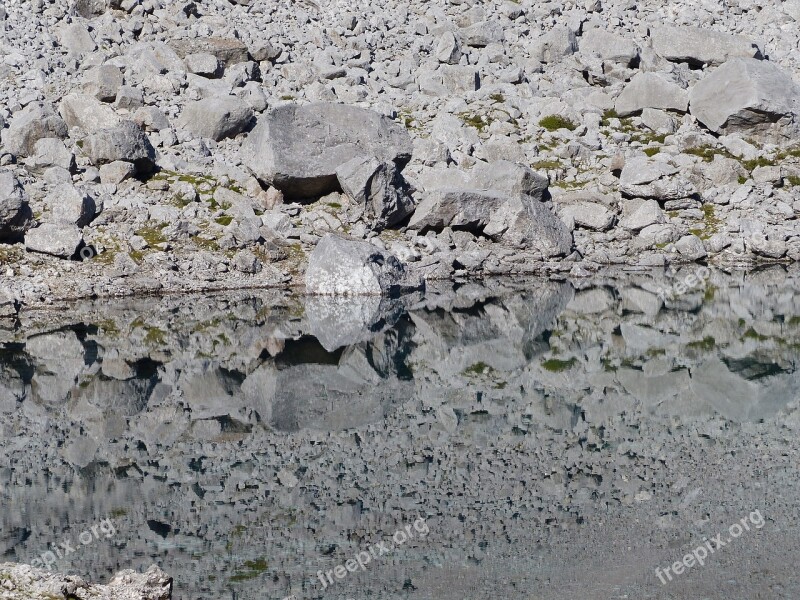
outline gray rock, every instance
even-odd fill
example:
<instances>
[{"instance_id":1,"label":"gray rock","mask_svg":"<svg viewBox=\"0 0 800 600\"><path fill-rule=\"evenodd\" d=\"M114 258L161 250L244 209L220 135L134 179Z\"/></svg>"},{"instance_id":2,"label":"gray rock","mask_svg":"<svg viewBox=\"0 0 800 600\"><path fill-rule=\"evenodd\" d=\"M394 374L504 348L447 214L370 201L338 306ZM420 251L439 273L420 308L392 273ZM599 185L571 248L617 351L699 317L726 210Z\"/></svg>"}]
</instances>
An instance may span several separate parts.
<instances>
[{"instance_id":1,"label":"gray rock","mask_svg":"<svg viewBox=\"0 0 800 600\"><path fill-rule=\"evenodd\" d=\"M144 105L144 95L142 91L131 86L124 85L119 87L114 103L114 107L132 112Z\"/></svg>"},{"instance_id":2,"label":"gray rock","mask_svg":"<svg viewBox=\"0 0 800 600\"><path fill-rule=\"evenodd\" d=\"M210 78L218 77L222 74L222 70L219 61L216 56L209 53L199 53L195 54L187 54L184 60L188 72Z\"/></svg>"},{"instance_id":3,"label":"gray rock","mask_svg":"<svg viewBox=\"0 0 800 600\"><path fill-rule=\"evenodd\" d=\"M99 169L101 182L104 184L118 184L136 175L136 168L133 163L122 161L115 161L101 165Z\"/></svg>"},{"instance_id":4,"label":"gray rock","mask_svg":"<svg viewBox=\"0 0 800 600\"><path fill-rule=\"evenodd\" d=\"M57 30L57 36L62 47L66 49L69 55L75 57L79 58L94 51L97 47L95 42L86 26L78 21L69 25L64 26Z\"/></svg>"},{"instance_id":5,"label":"gray rock","mask_svg":"<svg viewBox=\"0 0 800 600\"><path fill-rule=\"evenodd\" d=\"M523 194L540 201L544 201L548 190L549 180L526 166L504 160L497 160L489 163L479 162L468 174L469 186L481 190L500 192L510 195Z\"/></svg>"},{"instance_id":6,"label":"gray rock","mask_svg":"<svg viewBox=\"0 0 800 600\"><path fill-rule=\"evenodd\" d=\"M646 108L651 108L686 112L688 108L688 97L686 91L679 86L665 79L661 75L654 73L637 73L625 87L617 99L615 105L615 109L619 116L624 117L637 113Z\"/></svg>"},{"instance_id":7,"label":"gray rock","mask_svg":"<svg viewBox=\"0 0 800 600\"><path fill-rule=\"evenodd\" d=\"M582 35L580 43L580 51L582 55L590 56L626 66L632 65L638 57L639 51L635 43L602 29L591 28Z\"/></svg>"},{"instance_id":8,"label":"gray rock","mask_svg":"<svg viewBox=\"0 0 800 600\"><path fill-rule=\"evenodd\" d=\"M234 256L232 262L235 269L240 272L248 274L257 274L264 268L259 258L251 251L245 249L237 252Z\"/></svg>"},{"instance_id":9,"label":"gray rock","mask_svg":"<svg viewBox=\"0 0 800 600\"><path fill-rule=\"evenodd\" d=\"M696 235L691 234L681 237L675 244L675 246L681 256L692 261L704 258L707 254L702 240Z\"/></svg>"},{"instance_id":10,"label":"gray rock","mask_svg":"<svg viewBox=\"0 0 800 600\"><path fill-rule=\"evenodd\" d=\"M180 58L184 58L188 55L205 53L215 56L222 65L226 66L248 61L249 57L246 45L237 39L212 37L200 37L188 39L176 39L169 42L171 46Z\"/></svg>"},{"instance_id":11,"label":"gray rock","mask_svg":"<svg viewBox=\"0 0 800 600\"><path fill-rule=\"evenodd\" d=\"M705 28L686 26L677 27L669 26L656 26L651 29L651 39L652 47L656 54L670 61L677 62L686 62L692 65L719 65L730 59L739 57L748 58L761 58L761 52L755 43L741 36L732 35Z\"/></svg>"},{"instance_id":12,"label":"gray rock","mask_svg":"<svg viewBox=\"0 0 800 600\"><path fill-rule=\"evenodd\" d=\"M66 137L68 132L67 126L63 119L57 115L50 105L41 103L34 103L27 106L20 112L16 113L10 121L8 129L2 131L2 143L10 153L16 156L26 157L32 155L35 151L35 143L42 138L57 138L62 139Z\"/></svg>"},{"instance_id":13,"label":"gray rock","mask_svg":"<svg viewBox=\"0 0 800 600\"><path fill-rule=\"evenodd\" d=\"M208 138L218 141L227 137L234 137L246 129L253 118L253 109L235 96L206 98L195 102L188 103L184 109L179 120L179 126L201 138Z\"/></svg>"},{"instance_id":14,"label":"gray rock","mask_svg":"<svg viewBox=\"0 0 800 600\"><path fill-rule=\"evenodd\" d=\"M101 102L92 95L73 93L64 97L59 105L59 113L69 129L76 127L86 133L91 133L101 129L106 129L114 127L120 123L121 119L111 107Z\"/></svg>"},{"instance_id":15,"label":"gray rock","mask_svg":"<svg viewBox=\"0 0 800 600\"><path fill-rule=\"evenodd\" d=\"M363 220L374 230L378 230L395 225L414 212L414 203L409 192L408 186L402 176L397 165L393 162L382 162L373 157L358 157L340 166L336 171L337 178L342 189L356 204L359 210L358 219Z\"/></svg>"},{"instance_id":16,"label":"gray rock","mask_svg":"<svg viewBox=\"0 0 800 600\"><path fill-rule=\"evenodd\" d=\"M89 224L95 216L96 208L94 199L87 193L70 184L62 184L49 193L45 199L45 204L51 211L53 222L60 224L68 224L75 225L81 228Z\"/></svg>"},{"instance_id":17,"label":"gray rock","mask_svg":"<svg viewBox=\"0 0 800 600\"><path fill-rule=\"evenodd\" d=\"M643 157L637 157L627 160L620 177L620 190L624 195L641 198L653 198L663 201L689 197L696 193L695 187L681 175L679 169L668 163Z\"/></svg>"},{"instance_id":18,"label":"gray rock","mask_svg":"<svg viewBox=\"0 0 800 600\"><path fill-rule=\"evenodd\" d=\"M503 42L504 38L504 32L502 24L496 21L482 21L461 29L460 34L466 46L474 47L485 47L491 44L498 44Z\"/></svg>"},{"instance_id":19,"label":"gray rock","mask_svg":"<svg viewBox=\"0 0 800 600\"><path fill-rule=\"evenodd\" d=\"M93 163L97 166L116 161L126 161L134 164L138 173L147 173L152 171L155 165L155 151L146 134L133 121L123 121L119 126L100 130L88 136L84 143L84 151Z\"/></svg>"},{"instance_id":20,"label":"gray rock","mask_svg":"<svg viewBox=\"0 0 800 600\"><path fill-rule=\"evenodd\" d=\"M22 236L32 223L33 219L32 212L28 204L28 198L23 187L10 170L0 169L0 242L15 242L20 240Z\"/></svg>"},{"instance_id":21,"label":"gray rock","mask_svg":"<svg viewBox=\"0 0 800 600\"><path fill-rule=\"evenodd\" d=\"M75 158L73 154L66 146L62 140L57 138L42 138L36 142L33 155L24 161L29 170L33 172L40 172L52 166L56 166L69 171L75 171Z\"/></svg>"},{"instance_id":22,"label":"gray rock","mask_svg":"<svg viewBox=\"0 0 800 600\"><path fill-rule=\"evenodd\" d=\"M797 132L800 112L800 88L788 73L773 63L752 59L732 59L711 72L692 88L689 95L691 112L698 120L715 133L728 133L736 131L755 133L773 131L788 135Z\"/></svg>"},{"instance_id":23,"label":"gray rock","mask_svg":"<svg viewBox=\"0 0 800 600\"><path fill-rule=\"evenodd\" d=\"M571 55L578 51L578 41L573 31L566 26L558 25L534 42L531 51L531 55L533 59L541 63L552 63L559 62L563 57Z\"/></svg>"},{"instance_id":24,"label":"gray rock","mask_svg":"<svg viewBox=\"0 0 800 600\"><path fill-rule=\"evenodd\" d=\"M118 90L123 83L123 78L122 73L119 67L112 65L101 65L101 66L90 69L84 74L82 87L82 91L86 94L93 96L99 100L105 102L112 102L116 98Z\"/></svg>"},{"instance_id":25,"label":"gray rock","mask_svg":"<svg viewBox=\"0 0 800 600\"><path fill-rule=\"evenodd\" d=\"M80 230L76 225L64 224L45 223L36 228L29 230L25 235L25 248L30 251L47 254L63 258L69 258L75 254L84 240Z\"/></svg>"},{"instance_id":26,"label":"gray rock","mask_svg":"<svg viewBox=\"0 0 800 600\"><path fill-rule=\"evenodd\" d=\"M480 89L480 80L479 73L475 68L467 66L443 64L436 71L423 72L418 79L419 90L428 95L441 96L448 96L454 94L466 94Z\"/></svg>"},{"instance_id":27,"label":"gray rock","mask_svg":"<svg viewBox=\"0 0 800 600\"><path fill-rule=\"evenodd\" d=\"M374 156L381 162L393 161L401 169L411 159L412 143L406 130L386 117L372 111L352 106L319 103L303 106L290 104L278 107L259 119L258 124L243 145L242 151L245 163L262 182L272 185L282 191L287 198L308 198L325 194L337 190L336 170L351 159L361 156Z\"/></svg>"},{"instance_id":28,"label":"gray rock","mask_svg":"<svg viewBox=\"0 0 800 600\"><path fill-rule=\"evenodd\" d=\"M666 222L666 217L656 201L654 200L646 200L628 215L621 220L619 224L622 228L634 231L638 231L655 224L662 224Z\"/></svg>"},{"instance_id":29,"label":"gray rock","mask_svg":"<svg viewBox=\"0 0 800 600\"><path fill-rule=\"evenodd\" d=\"M306 293L314 295L379 295L394 296L404 292L424 288L422 281L410 276L405 267L395 256L382 251L367 241L350 239L334 234L328 234L320 240L309 258L309 264L305 275Z\"/></svg>"},{"instance_id":30,"label":"gray rock","mask_svg":"<svg viewBox=\"0 0 800 600\"><path fill-rule=\"evenodd\" d=\"M461 57L461 46L459 41L453 32L447 31L442 34L437 43L434 53L434 55L440 62L453 65L458 64Z\"/></svg>"},{"instance_id":31,"label":"gray rock","mask_svg":"<svg viewBox=\"0 0 800 600\"><path fill-rule=\"evenodd\" d=\"M566 221L570 219L578 226L597 231L605 231L611 228L615 217L614 213L601 204L589 202L580 202L564 206L559 212L559 216Z\"/></svg>"}]
</instances>

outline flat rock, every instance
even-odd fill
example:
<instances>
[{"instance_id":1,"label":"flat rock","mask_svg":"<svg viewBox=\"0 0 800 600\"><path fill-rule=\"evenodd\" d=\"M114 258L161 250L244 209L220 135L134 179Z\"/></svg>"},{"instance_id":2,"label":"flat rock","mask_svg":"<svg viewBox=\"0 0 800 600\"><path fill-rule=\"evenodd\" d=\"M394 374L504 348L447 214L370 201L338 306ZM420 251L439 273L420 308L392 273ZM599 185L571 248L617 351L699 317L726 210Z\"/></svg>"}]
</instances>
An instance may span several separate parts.
<instances>
[{"instance_id":1,"label":"flat rock","mask_svg":"<svg viewBox=\"0 0 800 600\"><path fill-rule=\"evenodd\" d=\"M61 117L57 115L51 105L44 103L32 103L13 116L9 123L9 127L2 131L2 142L9 152L17 156L27 157L35 153L35 146L37 141L44 138L55 138L62 139L66 137L68 133L67 125Z\"/></svg>"},{"instance_id":2,"label":"flat rock","mask_svg":"<svg viewBox=\"0 0 800 600\"><path fill-rule=\"evenodd\" d=\"M656 73L637 73L625 87L615 103L615 110L621 118L640 112L646 108L670 110L686 112L688 108L688 96L685 90Z\"/></svg>"},{"instance_id":3,"label":"flat rock","mask_svg":"<svg viewBox=\"0 0 800 600\"><path fill-rule=\"evenodd\" d=\"M652 47L656 54L670 61L677 62L684 62L694 65L720 65L730 59L739 57L748 58L761 58L761 51L756 44L744 37L720 32L709 29L689 26L654 26L651 30L651 39Z\"/></svg>"},{"instance_id":4,"label":"flat rock","mask_svg":"<svg viewBox=\"0 0 800 600\"><path fill-rule=\"evenodd\" d=\"M239 40L231 38L209 37L198 37L198 38L175 40L170 41L170 45L177 55L182 59L189 55L196 54L210 54L217 58L223 66L227 66L248 61L249 57L247 46Z\"/></svg>"},{"instance_id":5,"label":"flat rock","mask_svg":"<svg viewBox=\"0 0 800 600\"><path fill-rule=\"evenodd\" d=\"M84 151L89 157L93 164L97 166L117 161L123 161L133 163L138 173L147 173L152 171L155 165L155 151L147 136L137 124L131 121L124 121L116 127L99 130L90 135L84 142Z\"/></svg>"},{"instance_id":6,"label":"flat rock","mask_svg":"<svg viewBox=\"0 0 800 600\"><path fill-rule=\"evenodd\" d=\"M211 97L187 104L178 122L179 126L201 138L209 138L217 141L229 137L233 137L245 130L252 120L254 114L252 108L243 101L233 96L226 97Z\"/></svg>"},{"instance_id":7,"label":"flat rock","mask_svg":"<svg viewBox=\"0 0 800 600\"><path fill-rule=\"evenodd\" d=\"M76 225L66 224L45 223L36 228L29 230L25 235L25 246L28 251L47 254L63 258L69 258L74 255L84 239L80 230Z\"/></svg>"},{"instance_id":8,"label":"flat rock","mask_svg":"<svg viewBox=\"0 0 800 600\"><path fill-rule=\"evenodd\" d=\"M98 130L114 127L120 123L121 118L109 105L105 104L93 96L86 94L72 93L64 97L59 106L59 113L69 129L76 127L88 134Z\"/></svg>"},{"instance_id":9,"label":"flat rock","mask_svg":"<svg viewBox=\"0 0 800 600\"><path fill-rule=\"evenodd\" d=\"M336 170L348 161L361 156L374 156L381 162L392 161L402 169L410 159L412 150L411 138L405 129L388 118L366 109L350 106L326 103L319 103L303 106L292 104L281 106L261 117L243 146L243 158L245 163L262 182L272 185L282 191L287 198L309 198L338 190Z\"/></svg>"}]
</instances>

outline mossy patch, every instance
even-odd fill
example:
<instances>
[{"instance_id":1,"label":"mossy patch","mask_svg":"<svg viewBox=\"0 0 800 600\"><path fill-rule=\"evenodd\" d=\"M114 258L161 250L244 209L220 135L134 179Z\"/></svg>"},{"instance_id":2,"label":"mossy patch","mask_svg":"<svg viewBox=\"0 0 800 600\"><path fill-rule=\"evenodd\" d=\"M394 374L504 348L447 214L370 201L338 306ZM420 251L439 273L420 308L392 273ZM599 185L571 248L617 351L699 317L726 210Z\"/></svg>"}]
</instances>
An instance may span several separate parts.
<instances>
[{"instance_id":1,"label":"mossy patch","mask_svg":"<svg viewBox=\"0 0 800 600\"><path fill-rule=\"evenodd\" d=\"M713 350L716 346L716 339L712 336L707 336L700 340L692 342L687 344L687 348L697 350L708 351Z\"/></svg>"},{"instance_id":2,"label":"mossy patch","mask_svg":"<svg viewBox=\"0 0 800 600\"><path fill-rule=\"evenodd\" d=\"M576 124L567 118L560 115L547 115L539 120L538 125L549 131L555 131L561 129L566 129L573 132L577 127Z\"/></svg>"},{"instance_id":3,"label":"mossy patch","mask_svg":"<svg viewBox=\"0 0 800 600\"><path fill-rule=\"evenodd\" d=\"M483 375L493 369L489 365L483 362L478 362L468 367L462 371L462 375L469 376L478 376Z\"/></svg>"},{"instance_id":4,"label":"mossy patch","mask_svg":"<svg viewBox=\"0 0 800 600\"><path fill-rule=\"evenodd\" d=\"M244 565L241 568L237 569L230 579L231 582L238 582L251 580L257 578L268 570L268 564L266 560L261 558L251 561L245 561Z\"/></svg>"},{"instance_id":5,"label":"mossy patch","mask_svg":"<svg viewBox=\"0 0 800 600\"><path fill-rule=\"evenodd\" d=\"M550 359L544 361L540 364L546 371L557 373L565 371L570 369L577 364L577 359L573 357L568 360Z\"/></svg>"}]
</instances>

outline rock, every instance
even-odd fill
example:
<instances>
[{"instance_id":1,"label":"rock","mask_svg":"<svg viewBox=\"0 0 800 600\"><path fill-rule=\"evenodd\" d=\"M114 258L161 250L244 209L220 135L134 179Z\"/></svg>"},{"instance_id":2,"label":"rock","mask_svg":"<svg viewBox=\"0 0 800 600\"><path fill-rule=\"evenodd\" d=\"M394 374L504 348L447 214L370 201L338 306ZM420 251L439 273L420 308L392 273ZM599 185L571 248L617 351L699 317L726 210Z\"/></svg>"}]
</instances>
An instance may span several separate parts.
<instances>
[{"instance_id":1,"label":"rock","mask_svg":"<svg viewBox=\"0 0 800 600\"><path fill-rule=\"evenodd\" d=\"M59 106L59 113L69 129L76 127L88 134L101 129L106 129L114 127L120 123L121 119L111 107L101 102L92 95L73 93L64 97Z\"/></svg>"},{"instance_id":2,"label":"rock","mask_svg":"<svg viewBox=\"0 0 800 600\"><path fill-rule=\"evenodd\" d=\"M675 27L671 26L656 26L651 29L651 43L654 52L665 59L675 62L686 62L693 66L710 65L720 65L732 58L761 58L761 52L755 43L743 37L724 33L708 29L688 26Z\"/></svg>"},{"instance_id":3,"label":"rock","mask_svg":"<svg viewBox=\"0 0 800 600\"><path fill-rule=\"evenodd\" d=\"M209 54L214 56L223 67L249 61L247 46L237 39L212 37L199 37L188 39L178 39L170 41L171 46L180 58L185 59L187 55L196 54Z\"/></svg>"},{"instance_id":4,"label":"rock","mask_svg":"<svg viewBox=\"0 0 800 600\"><path fill-rule=\"evenodd\" d=\"M442 34L437 43L434 53L434 55L440 62L453 65L457 65L461 57L461 47L460 43L453 32L447 31Z\"/></svg>"},{"instance_id":5,"label":"rock","mask_svg":"<svg viewBox=\"0 0 800 600\"><path fill-rule=\"evenodd\" d=\"M112 102L116 98L118 89L123 85L123 78L122 73L119 67L112 65L103 65L89 70L84 74L82 88L83 93L93 96L99 100L105 102Z\"/></svg>"},{"instance_id":6,"label":"rock","mask_svg":"<svg viewBox=\"0 0 800 600\"><path fill-rule=\"evenodd\" d=\"M690 109L693 116L715 133L728 133L736 131L755 133L774 132L789 136L797 133L800 110L800 88L788 73L773 63L752 59L732 59L708 74L689 91Z\"/></svg>"},{"instance_id":7,"label":"rock","mask_svg":"<svg viewBox=\"0 0 800 600\"><path fill-rule=\"evenodd\" d=\"M184 109L179 120L179 126L201 138L207 138L218 141L227 137L234 137L243 131L249 126L254 114L252 109L245 102L235 97L214 97L188 103Z\"/></svg>"},{"instance_id":8,"label":"rock","mask_svg":"<svg viewBox=\"0 0 800 600\"><path fill-rule=\"evenodd\" d=\"M504 31L501 23L494 21L482 21L461 29L460 34L466 46L483 48L492 44L499 44L503 42L504 38Z\"/></svg>"},{"instance_id":9,"label":"rock","mask_svg":"<svg viewBox=\"0 0 800 600\"><path fill-rule=\"evenodd\" d=\"M776 260L782 258L787 252L787 244L781 240L771 240L762 235L752 235L747 241L749 247L752 252L757 255Z\"/></svg>"},{"instance_id":10,"label":"rock","mask_svg":"<svg viewBox=\"0 0 800 600\"><path fill-rule=\"evenodd\" d=\"M641 157L637 157L627 160L620 176L620 190L624 195L641 198L654 198L662 201L686 198L696 193L694 186L679 174L679 169L668 163Z\"/></svg>"},{"instance_id":11,"label":"rock","mask_svg":"<svg viewBox=\"0 0 800 600\"><path fill-rule=\"evenodd\" d=\"M97 47L95 42L85 25L76 22L57 29L56 34L62 47L64 47L69 55L75 57L80 58L94 51Z\"/></svg>"},{"instance_id":12,"label":"rock","mask_svg":"<svg viewBox=\"0 0 800 600\"><path fill-rule=\"evenodd\" d=\"M67 126L63 119L57 115L50 105L42 103L32 103L14 115L10 121L8 129L2 131L2 143L11 154L22 157L27 157L35 153L35 143L42 138L57 138L62 139L66 137L68 132Z\"/></svg>"},{"instance_id":13,"label":"rock","mask_svg":"<svg viewBox=\"0 0 800 600\"><path fill-rule=\"evenodd\" d=\"M124 85L119 87L114 103L115 108L131 112L143 106L144 102L144 96L142 91L133 87Z\"/></svg>"},{"instance_id":14,"label":"rock","mask_svg":"<svg viewBox=\"0 0 800 600\"><path fill-rule=\"evenodd\" d=\"M619 221L620 227L633 231L639 231L651 225L666 223L666 217L656 201L654 200L645 200L630 214Z\"/></svg>"},{"instance_id":15,"label":"rock","mask_svg":"<svg viewBox=\"0 0 800 600\"><path fill-rule=\"evenodd\" d=\"M242 153L245 163L262 182L278 188L290 199L315 197L334 191L338 188L336 170L351 159L362 156L373 156L382 162L393 161L401 170L411 158L412 142L406 130L386 117L372 111L352 106L323 103L302 106L289 104L274 109L259 119L258 124L243 145Z\"/></svg>"},{"instance_id":16,"label":"rock","mask_svg":"<svg viewBox=\"0 0 800 600\"><path fill-rule=\"evenodd\" d=\"M88 19L104 14L109 9L109 0L76 0L74 4L75 11L83 18Z\"/></svg>"},{"instance_id":17,"label":"rock","mask_svg":"<svg viewBox=\"0 0 800 600\"><path fill-rule=\"evenodd\" d=\"M604 206L600 204L589 202L578 202L580 203L570 204L565 206L558 212L562 220L566 221L570 219L578 226L597 231L605 231L611 228L615 217L614 213Z\"/></svg>"},{"instance_id":18,"label":"rock","mask_svg":"<svg viewBox=\"0 0 800 600\"><path fill-rule=\"evenodd\" d=\"M381 162L373 157L358 157L340 166L336 171L337 179L342 189L356 204L360 213L358 218L368 223L371 229L378 230L395 225L410 215L414 210L414 203L409 193L408 185L403 178L397 165L393 162Z\"/></svg>"},{"instance_id":19,"label":"rock","mask_svg":"<svg viewBox=\"0 0 800 600\"><path fill-rule=\"evenodd\" d=\"M45 223L36 228L29 230L25 235L25 248L30 251L47 254L62 258L70 258L76 253L83 241L83 237L79 228L75 225L63 224Z\"/></svg>"},{"instance_id":20,"label":"rock","mask_svg":"<svg viewBox=\"0 0 800 600\"><path fill-rule=\"evenodd\" d=\"M155 565L150 566L143 574L130 569L122 571L116 574L107 585L95 585L84 581L81 577L56 574L26 565L3 563L0 567L6 589L13 590L10 597L29 598L35 600L59 597L90 597L96 600L170 600L172 596L172 579Z\"/></svg>"},{"instance_id":21,"label":"rock","mask_svg":"<svg viewBox=\"0 0 800 600\"><path fill-rule=\"evenodd\" d=\"M122 161L114 161L100 166L99 171L102 184L112 184L116 185L136 175L136 168L133 163Z\"/></svg>"},{"instance_id":22,"label":"rock","mask_svg":"<svg viewBox=\"0 0 800 600\"><path fill-rule=\"evenodd\" d=\"M633 65L638 57L639 51L636 44L617 35L598 28L591 28L582 35L580 43L580 51L582 55L595 57L601 60L621 64L627 67Z\"/></svg>"},{"instance_id":23,"label":"rock","mask_svg":"<svg viewBox=\"0 0 800 600\"><path fill-rule=\"evenodd\" d=\"M51 211L53 223L75 225L81 228L87 225L93 220L96 210L95 201L90 195L70 184L62 184L49 193L45 199L45 204Z\"/></svg>"},{"instance_id":24,"label":"rock","mask_svg":"<svg viewBox=\"0 0 800 600\"><path fill-rule=\"evenodd\" d=\"M20 241L23 235L33 222L33 215L28 203L28 198L22 186L11 171L0 169L0 242L15 242Z\"/></svg>"},{"instance_id":25,"label":"rock","mask_svg":"<svg viewBox=\"0 0 800 600\"><path fill-rule=\"evenodd\" d=\"M382 251L369 242L347 238L334 234L329 234L321 239L309 257L309 264L305 275L306 293L316 295L377 295L394 296L411 290L422 289L424 283L408 274L405 266L394 256Z\"/></svg>"},{"instance_id":26,"label":"rock","mask_svg":"<svg viewBox=\"0 0 800 600\"><path fill-rule=\"evenodd\" d=\"M219 61L216 56L209 53L200 53L196 54L187 54L184 60L188 72L206 77L212 78L221 76L222 70Z\"/></svg>"},{"instance_id":27,"label":"rock","mask_svg":"<svg viewBox=\"0 0 800 600\"><path fill-rule=\"evenodd\" d=\"M680 255L689 260L695 261L704 258L707 254L702 240L696 235L691 234L682 237L674 244Z\"/></svg>"},{"instance_id":28,"label":"rock","mask_svg":"<svg viewBox=\"0 0 800 600\"><path fill-rule=\"evenodd\" d=\"M688 108L688 97L686 91L679 86L665 79L661 75L654 73L637 73L624 88L615 103L615 110L621 118L640 112L644 109L649 108L686 112Z\"/></svg>"},{"instance_id":29,"label":"rock","mask_svg":"<svg viewBox=\"0 0 800 600\"><path fill-rule=\"evenodd\" d=\"M263 266L259 258L254 253L249 250L239 250L234 256L232 262L235 269L240 272L248 274L254 274L258 273L262 270Z\"/></svg>"},{"instance_id":30,"label":"rock","mask_svg":"<svg viewBox=\"0 0 800 600\"><path fill-rule=\"evenodd\" d=\"M57 138L42 138L36 142L33 155L24 161L29 170L33 172L40 172L50 167L56 166L71 172L75 170L75 158L73 154L66 146L62 140Z\"/></svg>"},{"instance_id":31,"label":"rock","mask_svg":"<svg viewBox=\"0 0 800 600\"><path fill-rule=\"evenodd\" d=\"M146 134L133 121L124 121L118 126L97 131L89 136L84 143L84 151L90 159L93 164L97 166L116 161L123 161L133 163L136 168L137 173L150 173L155 166L155 151Z\"/></svg>"},{"instance_id":32,"label":"rock","mask_svg":"<svg viewBox=\"0 0 800 600\"><path fill-rule=\"evenodd\" d=\"M479 73L475 68L466 66L443 64L436 71L425 72L420 75L418 82L420 90L427 95L440 96L446 96L454 94L466 94L480 89L480 80Z\"/></svg>"},{"instance_id":33,"label":"rock","mask_svg":"<svg viewBox=\"0 0 800 600\"><path fill-rule=\"evenodd\" d=\"M544 201L548 190L549 180L528 167L505 160L497 160L490 163L480 162L468 173L469 186L481 190L500 192L510 195L524 194L539 201Z\"/></svg>"},{"instance_id":34,"label":"rock","mask_svg":"<svg viewBox=\"0 0 800 600\"><path fill-rule=\"evenodd\" d=\"M573 31L566 26L558 25L534 42L531 49L531 55L532 59L541 63L552 63L559 62L563 57L571 55L578 51L578 41Z\"/></svg>"}]
</instances>

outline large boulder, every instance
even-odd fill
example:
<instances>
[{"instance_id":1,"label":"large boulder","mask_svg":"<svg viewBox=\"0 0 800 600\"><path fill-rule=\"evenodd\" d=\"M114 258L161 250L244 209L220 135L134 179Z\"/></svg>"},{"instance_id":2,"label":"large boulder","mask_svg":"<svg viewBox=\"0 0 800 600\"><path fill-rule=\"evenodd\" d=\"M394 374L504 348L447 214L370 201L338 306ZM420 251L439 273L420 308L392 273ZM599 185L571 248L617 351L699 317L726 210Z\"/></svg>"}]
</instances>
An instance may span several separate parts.
<instances>
[{"instance_id":1,"label":"large boulder","mask_svg":"<svg viewBox=\"0 0 800 600\"><path fill-rule=\"evenodd\" d=\"M179 126L201 138L208 138L218 141L228 137L233 137L245 130L250 123L254 115L252 108L238 98L230 96L228 97L211 97L187 104L179 120Z\"/></svg>"},{"instance_id":2,"label":"large boulder","mask_svg":"<svg viewBox=\"0 0 800 600\"><path fill-rule=\"evenodd\" d=\"M669 81L657 74L644 72L636 74L625 87L617 99L615 105L615 109L619 116L624 117L640 112L646 108L670 110L686 112L688 108L688 97L686 91L676 84Z\"/></svg>"},{"instance_id":3,"label":"large boulder","mask_svg":"<svg viewBox=\"0 0 800 600\"><path fill-rule=\"evenodd\" d=\"M327 103L304 105L289 104L278 107L262 117L243 145L244 162L261 181L279 188L288 199L309 198L338 190L337 169L355 157L373 156L382 162L395 162L401 170L411 158L412 142L406 130L386 117L372 111L358 107Z\"/></svg>"},{"instance_id":4,"label":"large boulder","mask_svg":"<svg viewBox=\"0 0 800 600\"><path fill-rule=\"evenodd\" d=\"M31 156L35 151L36 142L44 138L57 138L62 139L66 137L68 133L67 126L62 118L58 116L50 105L42 103L34 103L27 106L20 112L16 113L10 121L8 129L2 132L2 145L13 155L23 157Z\"/></svg>"},{"instance_id":5,"label":"large boulder","mask_svg":"<svg viewBox=\"0 0 800 600\"><path fill-rule=\"evenodd\" d=\"M75 127L87 133L91 133L98 130L110 128L119 124L122 118L108 105L103 103L95 97L87 94L72 93L64 97L59 106L59 113L70 129Z\"/></svg>"},{"instance_id":6,"label":"large boulder","mask_svg":"<svg viewBox=\"0 0 800 600\"><path fill-rule=\"evenodd\" d=\"M133 163L138 173L148 173L152 171L155 165L155 151L148 137L137 124L131 121L125 121L114 127L97 131L86 138L83 149L94 165L102 165L117 161L122 161Z\"/></svg>"},{"instance_id":7,"label":"large boulder","mask_svg":"<svg viewBox=\"0 0 800 600\"><path fill-rule=\"evenodd\" d=\"M580 47L580 53L587 57L595 57L601 60L629 66L634 64L639 55L639 50L634 42L599 28L592 28L585 32L581 38Z\"/></svg>"},{"instance_id":8,"label":"large boulder","mask_svg":"<svg viewBox=\"0 0 800 600\"><path fill-rule=\"evenodd\" d=\"M753 133L773 131L789 135L797 132L800 112L800 87L788 73L773 63L752 59L733 59L710 73L692 88L689 95L691 114L714 133L727 133L742 131Z\"/></svg>"},{"instance_id":9,"label":"large boulder","mask_svg":"<svg viewBox=\"0 0 800 600\"><path fill-rule=\"evenodd\" d=\"M20 241L24 233L29 227L33 220L32 212L28 204L28 198L22 186L11 171L0 169L0 242L13 242Z\"/></svg>"},{"instance_id":10,"label":"large boulder","mask_svg":"<svg viewBox=\"0 0 800 600\"><path fill-rule=\"evenodd\" d=\"M83 227L89 224L94 218L96 211L96 204L93 198L83 190L78 189L70 183L63 183L51 191L45 199L45 203L50 209L54 221L58 223L75 225Z\"/></svg>"},{"instance_id":11,"label":"large boulder","mask_svg":"<svg viewBox=\"0 0 800 600\"><path fill-rule=\"evenodd\" d=\"M414 203L408 186L394 162L382 162L373 157L357 157L338 168L336 174L342 190L355 202L357 219L365 221L373 229L378 230L395 225L403 220L414 211Z\"/></svg>"},{"instance_id":12,"label":"large boulder","mask_svg":"<svg viewBox=\"0 0 800 600\"><path fill-rule=\"evenodd\" d=\"M651 29L651 41L652 47L656 54L670 61L677 62L685 62L691 65L719 65L730 59L739 57L750 58L761 58L761 53L756 43L743 37L715 31L705 28L700 28L688 26L656 26Z\"/></svg>"},{"instance_id":13,"label":"large boulder","mask_svg":"<svg viewBox=\"0 0 800 600\"><path fill-rule=\"evenodd\" d=\"M409 275L404 264L395 257L366 241L347 238L336 234L328 234L319 242L309 258L309 263L305 277L307 294L316 295L394 295L424 287L422 281Z\"/></svg>"},{"instance_id":14,"label":"large boulder","mask_svg":"<svg viewBox=\"0 0 800 600\"><path fill-rule=\"evenodd\" d=\"M620 177L620 190L625 196L640 198L653 198L662 202L690 197L696 193L696 189L691 182L682 176L679 168L665 161L655 160L642 156L629 159L622 170Z\"/></svg>"},{"instance_id":15,"label":"large boulder","mask_svg":"<svg viewBox=\"0 0 800 600\"><path fill-rule=\"evenodd\" d=\"M203 53L215 56L224 67L248 61L249 57L247 46L238 39L213 37L198 37L186 39L176 39L169 42L171 46L179 57L183 59L188 55Z\"/></svg>"}]
</instances>

